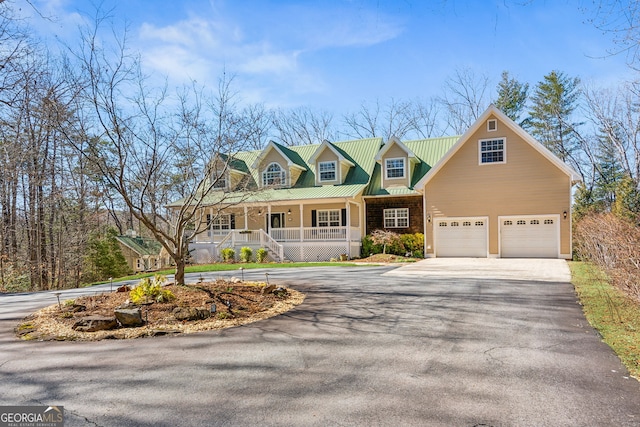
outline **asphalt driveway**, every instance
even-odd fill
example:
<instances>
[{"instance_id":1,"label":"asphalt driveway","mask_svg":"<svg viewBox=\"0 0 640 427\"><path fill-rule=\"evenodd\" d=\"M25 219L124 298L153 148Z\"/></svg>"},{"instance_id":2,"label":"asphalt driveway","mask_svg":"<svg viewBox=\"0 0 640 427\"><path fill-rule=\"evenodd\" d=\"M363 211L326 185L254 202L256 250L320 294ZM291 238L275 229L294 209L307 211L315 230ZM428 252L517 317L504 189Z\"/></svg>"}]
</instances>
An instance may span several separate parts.
<instances>
[{"instance_id":1,"label":"asphalt driveway","mask_svg":"<svg viewBox=\"0 0 640 427\"><path fill-rule=\"evenodd\" d=\"M495 426L640 425L640 384L628 375L614 354L588 325L575 298L564 260L429 260L406 267L343 267L270 270L270 281L288 285L308 294L304 303L289 313L248 326L191 335L93 343L69 342L20 342L11 333L17 320L35 307L55 302L51 294L0 296L0 402L4 405L33 404L64 405L68 426L77 426L358 425ZM264 279L264 270L245 271L245 278Z\"/></svg>"}]
</instances>

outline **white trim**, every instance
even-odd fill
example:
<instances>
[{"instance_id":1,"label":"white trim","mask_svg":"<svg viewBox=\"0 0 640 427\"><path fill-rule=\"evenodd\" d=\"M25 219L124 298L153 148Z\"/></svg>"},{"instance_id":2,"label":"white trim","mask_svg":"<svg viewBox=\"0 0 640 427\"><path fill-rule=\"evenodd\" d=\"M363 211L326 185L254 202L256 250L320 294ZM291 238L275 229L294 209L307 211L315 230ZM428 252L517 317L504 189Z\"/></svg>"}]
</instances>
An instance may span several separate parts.
<instances>
[{"instance_id":1,"label":"white trim","mask_svg":"<svg viewBox=\"0 0 640 427\"><path fill-rule=\"evenodd\" d=\"M407 178L407 162L405 157L396 157L394 158L388 158L384 159L384 179L386 180L405 179ZM402 169L403 175L399 177L389 177L388 174L388 169L387 162L391 161L395 161L397 160L401 160L403 164ZM398 168L391 168L394 170L400 169Z\"/></svg>"},{"instance_id":2,"label":"white trim","mask_svg":"<svg viewBox=\"0 0 640 427\"><path fill-rule=\"evenodd\" d=\"M410 225L409 220L410 222L409 207L403 207L401 208L391 208L383 209L383 228L388 229L408 228ZM386 216L386 211L394 211L394 215L392 219L394 220L395 226L387 226L386 221L387 217ZM398 219L404 219L404 217L399 217L398 215L399 211L406 211L406 219L407 223L406 226L402 226L398 225Z\"/></svg>"},{"instance_id":3,"label":"white trim","mask_svg":"<svg viewBox=\"0 0 640 427\"><path fill-rule=\"evenodd\" d=\"M257 169L262 161L267 156L268 152L272 149L276 150L280 155L287 163L288 168L295 168L305 172L308 169L295 163L277 146L275 142L270 141L253 163L251 167L253 169Z\"/></svg>"},{"instance_id":4,"label":"white trim","mask_svg":"<svg viewBox=\"0 0 640 427\"><path fill-rule=\"evenodd\" d=\"M490 119L488 120L487 121L487 132L494 132L498 130L498 126L497 119ZM493 129L492 127L493 124Z\"/></svg>"},{"instance_id":5,"label":"white trim","mask_svg":"<svg viewBox=\"0 0 640 427\"><path fill-rule=\"evenodd\" d=\"M417 157L414 152L410 149L396 137L392 136L379 150L375 157L376 162L380 163L382 161L383 157L386 153L394 144L399 146L403 151L405 151L410 161L414 162L418 162Z\"/></svg>"},{"instance_id":6,"label":"white trim","mask_svg":"<svg viewBox=\"0 0 640 427\"><path fill-rule=\"evenodd\" d=\"M421 190L444 166L483 124L487 120L490 115L493 115L505 125L546 158L568 176L572 182L577 182L582 181L578 173L558 158L502 112L492 104L485 111L457 142L416 184L414 188Z\"/></svg>"},{"instance_id":7,"label":"white trim","mask_svg":"<svg viewBox=\"0 0 640 427\"><path fill-rule=\"evenodd\" d=\"M282 187L287 186L288 176L286 169L282 167L279 163L274 161L269 163L261 172L261 187ZM274 184L269 184L265 183L265 174L272 174L279 173L280 175L281 182L277 184L273 183ZM279 172L268 172L269 168L273 165L277 165L280 170Z\"/></svg>"},{"instance_id":8,"label":"white trim","mask_svg":"<svg viewBox=\"0 0 640 427\"><path fill-rule=\"evenodd\" d=\"M494 138L487 138L478 140L478 164L482 166L488 165L505 164L507 163L507 137L496 137ZM493 141L502 141L502 161L488 162L482 162L482 156L483 153L482 148L482 142L491 142ZM501 150L494 150L488 152L498 152ZM484 152L487 153L487 151Z\"/></svg>"}]
</instances>

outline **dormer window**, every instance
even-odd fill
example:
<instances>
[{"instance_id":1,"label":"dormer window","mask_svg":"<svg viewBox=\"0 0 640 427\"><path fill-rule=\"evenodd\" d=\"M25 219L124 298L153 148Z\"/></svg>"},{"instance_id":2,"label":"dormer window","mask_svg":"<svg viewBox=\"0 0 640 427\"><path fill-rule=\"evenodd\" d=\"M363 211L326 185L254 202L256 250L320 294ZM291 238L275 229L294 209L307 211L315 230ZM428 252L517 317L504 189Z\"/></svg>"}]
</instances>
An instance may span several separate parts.
<instances>
[{"instance_id":1,"label":"dormer window","mask_svg":"<svg viewBox=\"0 0 640 427\"><path fill-rule=\"evenodd\" d=\"M213 184L214 188L219 189L226 189L227 187L227 179L225 175L221 175L223 176L218 177L216 182Z\"/></svg>"},{"instance_id":2,"label":"dormer window","mask_svg":"<svg viewBox=\"0 0 640 427\"><path fill-rule=\"evenodd\" d=\"M336 161L324 161L318 163L319 175L319 182L333 181L337 180L336 179L336 168L337 166Z\"/></svg>"},{"instance_id":3,"label":"dormer window","mask_svg":"<svg viewBox=\"0 0 640 427\"><path fill-rule=\"evenodd\" d=\"M271 163L263 173L263 186L280 186L285 185L286 179L286 174L285 172L278 163Z\"/></svg>"},{"instance_id":4,"label":"dormer window","mask_svg":"<svg viewBox=\"0 0 640 427\"><path fill-rule=\"evenodd\" d=\"M385 160L385 175L386 179L390 179L405 178L405 158L391 158Z\"/></svg>"}]
</instances>

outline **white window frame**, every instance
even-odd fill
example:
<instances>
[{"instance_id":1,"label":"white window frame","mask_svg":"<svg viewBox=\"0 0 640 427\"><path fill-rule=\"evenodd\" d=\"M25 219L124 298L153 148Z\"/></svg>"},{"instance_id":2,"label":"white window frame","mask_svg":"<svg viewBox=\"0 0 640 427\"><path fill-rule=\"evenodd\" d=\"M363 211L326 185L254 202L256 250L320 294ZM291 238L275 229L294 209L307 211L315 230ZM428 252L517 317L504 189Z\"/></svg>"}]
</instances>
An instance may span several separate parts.
<instances>
[{"instance_id":1,"label":"white window frame","mask_svg":"<svg viewBox=\"0 0 640 427\"><path fill-rule=\"evenodd\" d=\"M480 165L486 165L505 164L507 156L507 141L505 137L495 138L483 139L479 140L478 145L478 161ZM487 154L490 153L502 153L502 161L483 161L483 154ZM502 142L502 148L500 149L495 148L491 147L491 148L483 150L483 145L486 145L488 143L493 143L497 143Z\"/></svg>"},{"instance_id":2,"label":"white window frame","mask_svg":"<svg viewBox=\"0 0 640 427\"><path fill-rule=\"evenodd\" d=\"M216 231L231 230L231 221L230 214L220 214L212 221L209 219L212 230Z\"/></svg>"},{"instance_id":3,"label":"white window frame","mask_svg":"<svg viewBox=\"0 0 640 427\"><path fill-rule=\"evenodd\" d=\"M397 158L391 158L385 159L385 179L389 180L396 179L406 179L406 159L402 157ZM394 166L389 168L389 162L402 161L402 167ZM396 171L401 170L403 174L400 176L389 176L389 171Z\"/></svg>"},{"instance_id":4,"label":"white window frame","mask_svg":"<svg viewBox=\"0 0 640 427\"><path fill-rule=\"evenodd\" d=\"M322 161L318 163L318 172L319 182L329 182L337 180L337 161ZM323 178L323 174L331 174L332 173L334 178ZM323 166L326 167L330 165L333 168L329 170L323 170Z\"/></svg>"},{"instance_id":5,"label":"white window frame","mask_svg":"<svg viewBox=\"0 0 640 427\"><path fill-rule=\"evenodd\" d=\"M316 223L317 227L341 227L341 209L331 209L329 210L318 210L316 216Z\"/></svg>"},{"instance_id":6,"label":"white window frame","mask_svg":"<svg viewBox=\"0 0 640 427\"><path fill-rule=\"evenodd\" d=\"M384 228L409 228L409 208L394 208L390 209L383 209L383 222Z\"/></svg>"},{"instance_id":7,"label":"white window frame","mask_svg":"<svg viewBox=\"0 0 640 427\"><path fill-rule=\"evenodd\" d=\"M272 162L265 169L262 174L262 184L264 187L271 186L286 186L286 173L284 168L280 164L276 162ZM272 166L276 166L280 171L270 170Z\"/></svg>"},{"instance_id":8,"label":"white window frame","mask_svg":"<svg viewBox=\"0 0 640 427\"><path fill-rule=\"evenodd\" d=\"M495 119L491 119L487 120L487 130L488 132L492 132L497 131L497 120Z\"/></svg>"},{"instance_id":9,"label":"white window frame","mask_svg":"<svg viewBox=\"0 0 640 427\"><path fill-rule=\"evenodd\" d=\"M228 187L228 180L226 174L222 174L224 175L219 176L213 186L216 189L227 189Z\"/></svg>"}]
</instances>

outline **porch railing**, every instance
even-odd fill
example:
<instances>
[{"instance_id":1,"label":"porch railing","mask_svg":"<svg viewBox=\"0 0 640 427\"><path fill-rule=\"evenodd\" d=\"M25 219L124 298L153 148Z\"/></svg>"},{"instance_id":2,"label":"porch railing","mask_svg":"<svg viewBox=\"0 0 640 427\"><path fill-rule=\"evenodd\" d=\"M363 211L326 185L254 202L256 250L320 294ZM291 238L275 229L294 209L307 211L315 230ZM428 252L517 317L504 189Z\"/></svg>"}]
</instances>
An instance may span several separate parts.
<instances>
[{"instance_id":1,"label":"porch railing","mask_svg":"<svg viewBox=\"0 0 640 427\"><path fill-rule=\"evenodd\" d=\"M261 247L265 247L281 260L284 260L284 250L282 245L262 230L232 230L218 243L216 244L217 252L226 247L234 247L238 245L247 245L245 246L255 245Z\"/></svg>"},{"instance_id":2,"label":"porch railing","mask_svg":"<svg viewBox=\"0 0 640 427\"><path fill-rule=\"evenodd\" d=\"M347 241L347 227L304 227L302 228L272 228L269 234L276 240L280 242L297 241ZM350 240L360 240L360 230L356 227L351 227L350 232Z\"/></svg>"}]
</instances>

